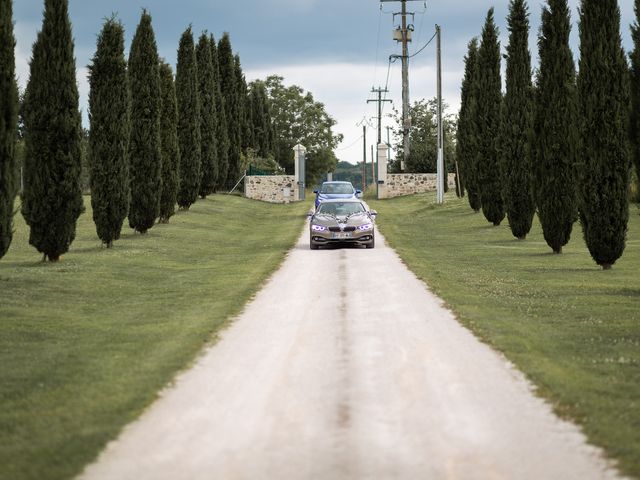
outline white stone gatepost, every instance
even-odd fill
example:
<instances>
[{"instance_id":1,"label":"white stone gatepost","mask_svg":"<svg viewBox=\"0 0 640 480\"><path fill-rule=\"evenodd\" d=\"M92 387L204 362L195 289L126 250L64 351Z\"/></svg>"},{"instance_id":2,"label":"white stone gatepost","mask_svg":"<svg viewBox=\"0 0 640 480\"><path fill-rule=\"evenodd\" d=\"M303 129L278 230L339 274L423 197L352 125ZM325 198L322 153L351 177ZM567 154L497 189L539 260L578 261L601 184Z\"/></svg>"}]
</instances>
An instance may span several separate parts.
<instances>
[{"instance_id":1,"label":"white stone gatepost","mask_svg":"<svg viewBox=\"0 0 640 480\"><path fill-rule=\"evenodd\" d=\"M377 147L377 164L377 198L382 199L387 198L387 174L388 152L388 145L384 143L379 143Z\"/></svg>"},{"instance_id":2,"label":"white stone gatepost","mask_svg":"<svg viewBox=\"0 0 640 480\"><path fill-rule=\"evenodd\" d=\"M293 148L294 152L295 185L295 190L294 197L295 201L305 200L305 179L306 173L305 163L306 149L302 144L298 144Z\"/></svg>"}]
</instances>

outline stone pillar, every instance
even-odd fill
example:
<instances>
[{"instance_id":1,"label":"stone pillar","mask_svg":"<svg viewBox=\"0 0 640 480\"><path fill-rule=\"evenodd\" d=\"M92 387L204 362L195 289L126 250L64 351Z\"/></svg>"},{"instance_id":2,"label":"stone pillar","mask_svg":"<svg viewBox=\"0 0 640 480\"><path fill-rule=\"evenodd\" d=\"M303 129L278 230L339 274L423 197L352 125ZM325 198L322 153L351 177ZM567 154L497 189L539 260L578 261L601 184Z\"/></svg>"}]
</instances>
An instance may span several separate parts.
<instances>
[{"instance_id":1,"label":"stone pillar","mask_svg":"<svg viewBox=\"0 0 640 480\"><path fill-rule=\"evenodd\" d=\"M388 146L384 143L379 143L377 149L378 147L378 151L377 180L377 198L382 199L387 198L387 173L388 151Z\"/></svg>"},{"instance_id":2,"label":"stone pillar","mask_svg":"<svg viewBox=\"0 0 640 480\"><path fill-rule=\"evenodd\" d=\"M302 144L298 144L293 148L294 152L295 183L294 189L295 191L294 196L294 200L305 200L305 163L306 149Z\"/></svg>"}]
</instances>

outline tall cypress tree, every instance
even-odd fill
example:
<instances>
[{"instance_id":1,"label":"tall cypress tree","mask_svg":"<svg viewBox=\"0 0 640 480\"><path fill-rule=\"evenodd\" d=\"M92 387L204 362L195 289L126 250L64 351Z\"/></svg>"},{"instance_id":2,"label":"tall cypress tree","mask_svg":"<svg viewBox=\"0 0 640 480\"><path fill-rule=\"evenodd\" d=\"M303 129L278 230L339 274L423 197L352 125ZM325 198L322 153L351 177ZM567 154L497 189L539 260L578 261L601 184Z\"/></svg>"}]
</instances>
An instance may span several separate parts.
<instances>
[{"instance_id":1,"label":"tall cypress tree","mask_svg":"<svg viewBox=\"0 0 640 480\"><path fill-rule=\"evenodd\" d=\"M159 215L161 223L168 223L171 216L175 215L175 208L179 183L179 174L180 156L177 133L178 117L175 86L172 69L169 64L162 61L159 68L160 78L161 104L161 144L162 166L162 190L160 198L160 210Z\"/></svg>"},{"instance_id":2,"label":"tall cypress tree","mask_svg":"<svg viewBox=\"0 0 640 480\"><path fill-rule=\"evenodd\" d=\"M229 144L228 157L228 168L225 186L230 189L235 185L239 178L240 165L241 159L241 135L243 124L240 115L238 89L236 79L236 71L235 60L232 52L230 40L228 33L224 33L218 45L218 57L220 73L220 82L222 94L225 100L225 115L227 122L227 128Z\"/></svg>"},{"instance_id":3,"label":"tall cypress tree","mask_svg":"<svg viewBox=\"0 0 640 480\"><path fill-rule=\"evenodd\" d=\"M228 161L230 144L228 134L228 124L226 114L226 107L225 100L222 94L220 72L218 58L218 49L214 37L210 35L210 46L211 50L214 75L217 120L216 123L216 134L218 150L217 161L217 167L218 175L216 185L216 190L225 188L228 171Z\"/></svg>"},{"instance_id":4,"label":"tall cypress tree","mask_svg":"<svg viewBox=\"0 0 640 480\"><path fill-rule=\"evenodd\" d=\"M461 105L458 125L456 150L461 169L461 176L467 191L469 204L474 211L478 212L481 206L476 159L476 149L477 135L475 130L477 123L475 119L477 108L476 89L474 83L477 77L477 65L478 43L475 37L468 45L468 52L465 58L465 70L461 92Z\"/></svg>"},{"instance_id":5,"label":"tall cypress tree","mask_svg":"<svg viewBox=\"0 0 640 480\"><path fill-rule=\"evenodd\" d=\"M545 240L555 253L562 253L562 247L568 243L574 223L577 217L575 167L575 161L577 142L575 111L576 104L575 67L569 44L570 26L570 12L566 0L548 0L548 7L543 8L541 29L538 42L540 62L534 108L534 193Z\"/></svg>"},{"instance_id":6,"label":"tall cypress tree","mask_svg":"<svg viewBox=\"0 0 640 480\"><path fill-rule=\"evenodd\" d=\"M199 195L203 198L214 192L217 181L218 171L217 118L217 110L215 80L209 36L204 32L200 37L196 49L196 53L198 77L198 90L200 102L201 157L201 173Z\"/></svg>"},{"instance_id":7,"label":"tall cypress tree","mask_svg":"<svg viewBox=\"0 0 640 480\"><path fill-rule=\"evenodd\" d=\"M75 237L77 220L84 209L80 184L81 164L81 118L78 106L74 50L67 0L46 0L43 24L33 48L29 79L25 99L25 153L22 213L30 229L30 244L51 261L58 261L61 255L67 252Z\"/></svg>"},{"instance_id":8,"label":"tall cypress tree","mask_svg":"<svg viewBox=\"0 0 640 480\"><path fill-rule=\"evenodd\" d=\"M630 55L631 65L631 104L630 133L632 157L639 180L638 185L640 188L640 0L635 0L635 6L636 22L631 28L631 32L634 48Z\"/></svg>"},{"instance_id":9,"label":"tall cypress tree","mask_svg":"<svg viewBox=\"0 0 640 480\"><path fill-rule=\"evenodd\" d=\"M241 124L240 128L241 144L241 148L244 153L253 144L251 124L251 113L250 106L247 83L242 69L240 59L238 55L234 55L235 65L237 93L239 101L239 116Z\"/></svg>"},{"instance_id":10,"label":"tall cypress tree","mask_svg":"<svg viewBox=\"0 0 640 480\"><path fill-rule=\"evenodd\" d=\"M477 107L475 116L476 122L476 162L478 170L478 177L482 208L485 218L494 225L499 225L505 216L502 194L503 184L500 154L498 149L500 129L502 95L501 90L500 55L500 47L498 39L498 30L494 20L494 11L492 7L488 12L482 34L482 40L478 53L476 93Z\"/></svg>"},{"instance_id":11,"label":"tall cypress tree","mask_svg":"<svg viewBox=\"0 0 640 480\"><path fill-rule=\"evenodd\" d=\"M198 74L194 43L191 26L182 35L180 40L177 60L176 91L178 110L178 136L181 159L180 170L180 185L178 193L178 206L187 211L196 200L199 192L201 171L201 142L200 119L200 104L198 92Z\"/></svg>"},{"instance_id":12,"label":"tall cypress tree","mask_svg":"<svg viewBox=\"0 0 640 480\"><path fill-rule=\"evenodd\" d=\"M628 192L630 174L630 160L627 135L629 122L628 110L629 100L628 69L620 35L620 11L616 0L582 0L580 12L580 56L578 83L579 116L580 120L580 161L579 165L580 217L585 240L592 257L603 269L609 269L622 254L624 250L629 215Z\"/></svg>"},{"instance_id":13,"label":"tall cypress tree","mask_svg":"<svg viewBox=\"0 0 640 480\"><path fill-rule=\"evenodd\" d=\"M507 48L506 93L502 109L501 148L504 185L504 199L510 228L515 238L524 239L531 229L535 208L535 204L532 192L530 134L532 126L532 92L531 57L528 47L529 24L528 17L528 9L525 0L511 0L508 21L508 28L510 32L509 46Z\"/></svg>"},{"instance_id":14,"label":"tall cypress tree","mask_svg":"<svg viewBox=\"0 0 640 480\"><path fill-rule=\"evenodd\" d=\"M143 234L153 226L159 214L161 183L161 171L160 112L161 107L160 96L159 60L151 16L144 10L132 42L129 59L129 84L131 99L130 159L131 201L129 213L129 223L132 228Z\"/></svg>"},{"instance_id":15,"label":"tall cypress tree","mask_svg":"<svg viewBox=\"0 0 640 480\"><path fill-rule=\"evenodd\" d=\"M251 120L252 123L251 128L252 147L261 158L267 158L273 155L271 141L271 118L265 83L261 81L256 81L251 83L250 96Z\"/></svg>"},{"instance_id":16,"label":"tall cypress tree","mask_svg":"<svg viewBox=\"0 0 640 480\"><path fill-rule=\"evenodd\" d=\"M111 247L113 241L120 237L122 225L128 213L130 198L127 150L128 146L128 117L129 113L126 62L124 54L124 27L114 17L106 21L98 38L96 51L89 69L90 74L89 115L90 123L89 144L91 195L94 222L98 236L107 247Z\"/></svg>"},{"instance_id":17,"label":"tall cypress tree","mask_svg":"<svg viewBox=\"0 0 640 480\"><path fill-rule=\"evenodd\" d=\"M0 0L0 259L5 255L11 243L13 234L13 217L18 184L17 177L16 143L18 118L18 96L15 78L15 39L13 33L12 0Z\"/></svg>"}]
</instances>

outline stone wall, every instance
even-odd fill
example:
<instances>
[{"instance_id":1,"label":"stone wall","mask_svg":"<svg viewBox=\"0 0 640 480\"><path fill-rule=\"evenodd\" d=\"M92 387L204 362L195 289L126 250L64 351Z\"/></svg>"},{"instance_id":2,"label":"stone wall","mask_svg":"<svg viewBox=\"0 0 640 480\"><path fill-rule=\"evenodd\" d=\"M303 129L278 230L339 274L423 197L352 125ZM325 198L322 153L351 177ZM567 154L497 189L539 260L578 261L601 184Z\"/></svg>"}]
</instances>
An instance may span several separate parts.
<instances>
[{"instance_id":1,"label":"stone wall","mask_svg":"<svg viewBox=\"0 0 640 480\"><path fill-rule=\"evenodd\" d=\"M436 174L420 174L408 173L406 174L386 174L386 181L384 185L379 185L379 198L391 198L425 192L436 191ZM455 191L455 174L449 172L448 177L448 188Z\"/></svg>"},{"instance_id":2,"label":"stone wall","mask_svg":"<svg viewBox=\"0 0 640 480\"><path fill-rule=\"evenodd\" d=\"M273 203L288 203L294 201L298 201L298 190L296 187L295 177L291 175L283 175L279 176L245 176L245 197L253 199Z\"/></svg>"}]
</instances>

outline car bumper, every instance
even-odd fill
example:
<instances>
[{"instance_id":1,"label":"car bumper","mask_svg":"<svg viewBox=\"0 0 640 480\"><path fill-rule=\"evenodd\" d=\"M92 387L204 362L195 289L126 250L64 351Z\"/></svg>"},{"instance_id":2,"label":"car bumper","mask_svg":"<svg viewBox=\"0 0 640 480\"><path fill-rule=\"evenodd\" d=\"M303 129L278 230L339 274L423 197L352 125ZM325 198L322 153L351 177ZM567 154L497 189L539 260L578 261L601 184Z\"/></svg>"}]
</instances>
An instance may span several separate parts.
<instances>
[{"instance_id":1,"label":"car bumper","mask_svg":"<svg viewBox=\"0 0 640 480\"><path fill-rule=\"evenodd\" d=\"M317 245L346 244L367 245L374 241L374 231L363 231L365 232L356 231L354 232L348 232L348 234L341 234L344 232L311 232L310 240L312 244Z\"/></svg>"}]
</instances>

